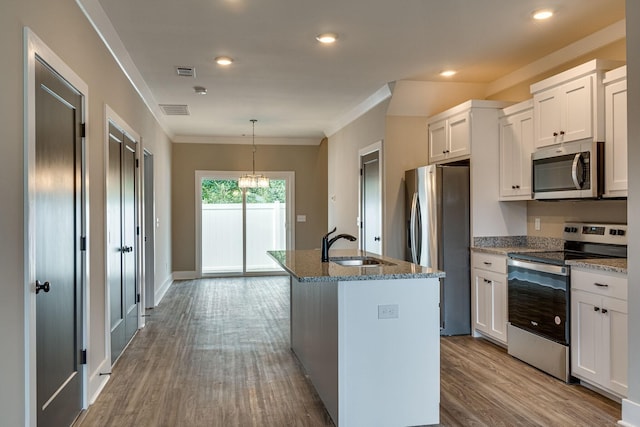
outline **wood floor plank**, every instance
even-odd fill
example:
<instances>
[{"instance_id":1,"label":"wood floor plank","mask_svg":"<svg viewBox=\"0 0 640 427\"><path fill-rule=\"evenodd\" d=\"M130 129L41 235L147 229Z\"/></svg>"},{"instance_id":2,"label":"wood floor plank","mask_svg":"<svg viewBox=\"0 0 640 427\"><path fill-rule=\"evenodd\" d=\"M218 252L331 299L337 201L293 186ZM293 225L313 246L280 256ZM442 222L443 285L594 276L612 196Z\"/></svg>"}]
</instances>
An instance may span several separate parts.
<instances>
[{"instance_id":1,"label":"wood floor plank","mask_svg":"<svg viewBox=\"0 0 640 427\"><path fill-rule=\"evenodd\" d=\"M148 311L147 326L139 331L114 368L110 380L97 400L76 424L81 427L126 426L146 427L207 426L273 426L320 427L333 425L316 393L289 348L289 280L283 276L254 278L203 279L173 283L159 307ZM505 350L481 339L464 336L441 338L441 426L615 426L620 416L620 405L578 385L567 385L509 356Z\"/></svg>"}]
</instances>

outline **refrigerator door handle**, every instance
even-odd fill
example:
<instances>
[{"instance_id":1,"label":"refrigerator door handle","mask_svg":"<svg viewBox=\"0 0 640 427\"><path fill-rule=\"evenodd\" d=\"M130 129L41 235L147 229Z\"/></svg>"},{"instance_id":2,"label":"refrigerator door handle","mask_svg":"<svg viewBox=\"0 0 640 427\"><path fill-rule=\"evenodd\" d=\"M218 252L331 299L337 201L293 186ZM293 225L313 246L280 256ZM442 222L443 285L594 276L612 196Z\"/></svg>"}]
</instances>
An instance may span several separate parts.
<instances>
[{"instance_id":1,"label":"refrigerator door handle","mask_svg":"<svg viewBox=\"0 0 640 427\"><path fill-rule=\"evenodd\" d=\"M416 235L417 216L418 200L418 193L414 192L411 205L410 228L410 237L411 235L410 243L412 262L417 265L418 262L417 246Z\"/></svg>"}]
</instances>

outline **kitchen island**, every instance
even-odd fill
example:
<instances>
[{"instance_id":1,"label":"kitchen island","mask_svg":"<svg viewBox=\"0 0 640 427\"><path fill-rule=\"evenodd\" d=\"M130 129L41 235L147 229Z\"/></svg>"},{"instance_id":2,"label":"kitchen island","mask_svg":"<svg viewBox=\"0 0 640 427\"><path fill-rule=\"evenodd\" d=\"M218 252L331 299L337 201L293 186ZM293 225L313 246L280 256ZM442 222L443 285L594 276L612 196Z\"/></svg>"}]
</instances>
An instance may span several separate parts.
<instances>
[{"instance_id":1,"label":"kitchen island","mask_svg":"<svg viewBox=\"0 0 640 427\"><path fill-rule=\"evenodd\" d=\"M268 253L290 274L291 299L290 310L291 334L291 347L304 368L335 424L340 427L359 426L409 426L439 424L440 376L439 311L440 290L439 278L444 277L444 272L389 258L353 250L331 250L331 262L321 262L321 252L317 250L300 251L272 251ZM373 257L383 263L370 266L353 266L339 265L363 257Z\"/></svg>"}]
</instances>

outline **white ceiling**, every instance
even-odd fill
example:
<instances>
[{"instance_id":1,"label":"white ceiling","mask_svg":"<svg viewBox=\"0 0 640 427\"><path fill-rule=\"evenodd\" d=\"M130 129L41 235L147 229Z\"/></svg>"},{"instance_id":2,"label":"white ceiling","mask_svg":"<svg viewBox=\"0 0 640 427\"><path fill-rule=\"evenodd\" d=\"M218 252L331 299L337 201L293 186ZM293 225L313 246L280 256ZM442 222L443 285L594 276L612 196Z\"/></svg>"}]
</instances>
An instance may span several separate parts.
<instances>
[{"instance_id":1,"label":"white ceiling","mask_svg":"<svg viewBox=\"0 0 640 427\"><path fill-rule=\"evenodd\" d=\"M451 67L460 71L451 82L489 85L566 46L624 19L624 0L202 0L77 0L100 33L163 127L174 138L180 140L217 137L235 138L251 133L250 119L257 119L256 136L298 139L319 139L340 124L371 97L383 92L387 83L401 80L441 82L440 71ZM158 104L187 104L190 116L164 116ZM557 15L549 22L532 22L531 11L543 7L552 7ZM339 33L338 43L332 46L320 45L314 37L323 32ZM176 76L175 66L195 66L196 78ZM213 57L225 55L235 58L233 66L222 68L214 63ZM208 95L194 94L194 86L206 86Z\"/></svg>"}]
</instances>

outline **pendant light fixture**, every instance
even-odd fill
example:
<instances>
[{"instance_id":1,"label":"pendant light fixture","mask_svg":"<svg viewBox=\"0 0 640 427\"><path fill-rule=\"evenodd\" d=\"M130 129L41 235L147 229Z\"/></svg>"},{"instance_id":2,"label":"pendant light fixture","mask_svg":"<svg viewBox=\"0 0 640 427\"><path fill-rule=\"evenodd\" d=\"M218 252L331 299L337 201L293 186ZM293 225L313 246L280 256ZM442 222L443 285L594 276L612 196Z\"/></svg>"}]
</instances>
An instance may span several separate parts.
<instances>
[{"instance_id":1,"label":"pendant light fixture","mask_svg":"<svg viewBox=\"0 0 640 427\"><path fill-rule=\"evenodd\" d=\"M261 174L255 174L255 155L256 151L255 138L255 123L258 121L255 119L251 119L253 132L252 135L252 143L253 147L252 152L252 174L245 174L240 177L238 181L238 187L242 189L251 188L264 188L269 187L269 178Z\"/></svg>"}]
</instances>

